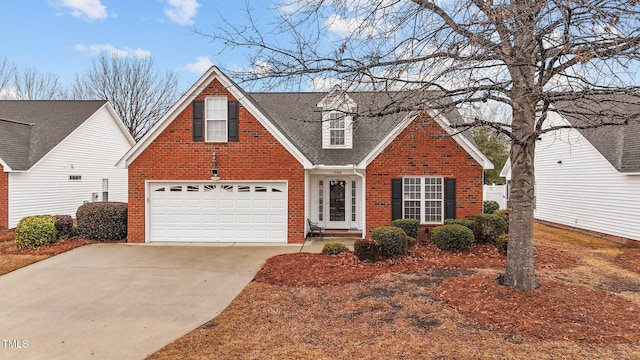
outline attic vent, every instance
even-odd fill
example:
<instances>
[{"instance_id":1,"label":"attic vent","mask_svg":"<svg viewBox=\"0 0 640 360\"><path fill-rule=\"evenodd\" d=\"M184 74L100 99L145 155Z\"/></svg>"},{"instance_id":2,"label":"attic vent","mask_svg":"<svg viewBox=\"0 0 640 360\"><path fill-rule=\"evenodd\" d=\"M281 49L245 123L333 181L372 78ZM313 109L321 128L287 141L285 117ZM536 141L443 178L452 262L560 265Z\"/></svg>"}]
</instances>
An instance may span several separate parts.
<instances>
[{"instance_id":1,"label":"attic vent","mask_svg":"<svg viewBox=\"0 0 640 360\"><path fill-rule=\"evenodd\" d=\"M82 180L82 176L80 175L69 175L69 181L80 181Z\"/></svg>"}]
</instances>

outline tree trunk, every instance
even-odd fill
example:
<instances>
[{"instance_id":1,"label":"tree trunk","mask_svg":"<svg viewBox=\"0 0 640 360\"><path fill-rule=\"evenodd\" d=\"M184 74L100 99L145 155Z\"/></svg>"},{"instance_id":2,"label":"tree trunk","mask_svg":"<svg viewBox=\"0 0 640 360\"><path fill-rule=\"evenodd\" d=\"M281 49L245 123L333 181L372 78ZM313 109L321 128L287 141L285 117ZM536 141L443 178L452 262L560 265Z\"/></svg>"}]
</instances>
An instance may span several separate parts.
<instances>
[{"instance_id":1,"label":"tree trunk","mask_svg":"<svg viewBox=\"0 0 640 360\"><path fill-rule=\"evenodd\" d=\"M533 226L533 214L535 178L534 173L535 139L524 137L520 138L526 141L519 144L515 143L512 145L510 158L511 162L512 183L510 193L509 238L505 273L501 277L501 283L514 289L525 291L533 290L539 287L534 269ZM531 121L516 121L518 116L534 116L525 112L514 113L514 131L523 124L528 127ZM526 129L518 129L523 131Z\"/></svg>"}]
</instances>

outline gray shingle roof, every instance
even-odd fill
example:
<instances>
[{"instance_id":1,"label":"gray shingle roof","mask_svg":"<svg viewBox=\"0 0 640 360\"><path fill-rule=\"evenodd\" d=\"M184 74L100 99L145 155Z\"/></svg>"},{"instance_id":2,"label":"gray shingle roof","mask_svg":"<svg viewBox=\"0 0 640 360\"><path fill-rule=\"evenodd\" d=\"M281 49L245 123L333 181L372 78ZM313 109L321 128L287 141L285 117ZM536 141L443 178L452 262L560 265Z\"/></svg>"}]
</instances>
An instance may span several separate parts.
<instances>
[{"instance_id":1,"label":"gray shingle roof","mask_svg":"<svg viewBox=\"0 0 640 360\"><path fill-rule=\"evenodd\" d=\"M80 125L105 104L107 101L48 101L26 100L2 100L0 104L0 158L14 170L28 170Z\"/></svg>"},{"instance_id":2,"label":"gray shingle roof","mask_svg":"<svg viewBox=\"0 0 640 360\"><path fill-rule=\"evenodd\" d=\"M451 101L437 92L349 92L348 94L358 105L357 114L354 115L353 130L353 149L322 149L322 110L316 106L327 94L327 92L289 92L287 93L251 93L247 94L260 109L304 155L312 164L331 165L346 165L359 163L404 119L413 111L418 111L425 103L434 104L444 104ZM444 110L446 118L454 124L462 124L463 120L455 106ZM471 138L470 134L465 131L464 136Z\"/></svg>"},{"instance_id":3,"label":"gray shingle roof","mask_svg":"<svg viewBox=\"0 0 640 360\"><path fill-rule=\"evenodd\" d=\"M581 133L611 164L616 170L622 173L633 172L640 172L640 97L624 95L608 96L597 96L570 102L558 104L555 109L574 126L593 126L604 123L622 123L627 120L627 125L603 126L586 129L578 129Z\"/></svg>"}]
</instances>

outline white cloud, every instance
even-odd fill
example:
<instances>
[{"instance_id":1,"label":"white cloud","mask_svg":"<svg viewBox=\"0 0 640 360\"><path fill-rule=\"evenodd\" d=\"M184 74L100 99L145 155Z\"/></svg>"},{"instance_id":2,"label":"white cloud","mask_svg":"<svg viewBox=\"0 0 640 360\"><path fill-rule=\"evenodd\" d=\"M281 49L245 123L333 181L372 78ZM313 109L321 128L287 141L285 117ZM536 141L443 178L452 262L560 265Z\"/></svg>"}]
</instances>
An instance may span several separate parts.
<instances>
[{"instance_id":1,"label":"white cloud","mask_svg":"<svg viewBox=\"0 0 640 360\"><path fill-rule=\"evenodd\" d=\"M188 64L187 63L186 68L189 72L197 74L202 74L210 68L210 67L214 65L214 63L207 57L202 56L204 57L196 57L196 62L194 63Z\"/></svg>"},{"instance_id":2,"label":"white cloud","mask_svg":"<svg viewBox=\"0 0 640 360\"><path fill-rule=\"evenodd\" d=\"M70 10L72 16L83 20L90 21L106 19L108 17L107 8L102 4L100 0L60 0L56 1L50 1L48 5L58 8L66 8Z\"/></svg>"},{"instance_id":3,"label":"white cloud","mask_svg":"<svg viewBox=\"0 0 640 360\"><path fill-rule=\"evenodd\" d=\"M167 0L168 7L165 8L165 14L169 17L171 21L181 25L192 25L194 21L193 20L197 12L197 8L201 6L196 0Z\"/></svg>"},{"instance_id":4,"label":"white cloud","mask_svg":"<svg viewBox=\"0 0 640 360\"><path fill-rule=\"evenodd\" d=\"M2 88L4 89L0 89L0 99L7 100L19 100L20 98L19 94L15 88Z\"/></svg>"},{"instance_id":5,"label":"white cloud","mask_svg":"<svg viewBox=\"0 0 640 360\"><path fill-rule=\"evenodd\" d=\"M109 54L114 57L128 57L147 58L151 56L151 52L147 50L139 49L133 49L125 47L126 48L119 49L110 44L94 44L87 46L83 44L75 44L75 49L80 52L85 52L92 56L96 56L103 52Z\"/></svg>"}]
</instances>

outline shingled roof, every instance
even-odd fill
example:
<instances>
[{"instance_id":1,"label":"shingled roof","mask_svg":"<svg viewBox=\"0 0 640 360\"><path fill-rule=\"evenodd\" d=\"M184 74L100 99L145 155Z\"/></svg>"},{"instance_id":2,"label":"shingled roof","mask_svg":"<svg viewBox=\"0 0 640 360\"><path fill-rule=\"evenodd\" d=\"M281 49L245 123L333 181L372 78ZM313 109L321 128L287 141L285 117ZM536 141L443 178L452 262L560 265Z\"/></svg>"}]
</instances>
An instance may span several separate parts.
<instances>
[{"instance_id":1,"label":"shingled roof","mask_svg":"<svg viewBox=\"0 0 640 360\"><path fill-rule=\"evenodd\" d=\"M247 94L260 109L303 154L312 164L331 165L341 165L358 164L388 135L408 116L418 113L421 107L438 108L452 101L440 92L348 92L348 94L358 105L353 124L353 147L349 149L322 149L322 110L316 106L328 94L325 92L251 93ZM455 106L446 106L442 112L453 125L464 124L463 120ZM465 131L462 135L474 143L469 131Z\"/></svg>"},{"instance_id":2,"label":"shingled roof","mask_svg":"<svg viewBox=\"0 0 640 360\"><path fill-rule=\"evenodd\" d=\"M640 172L640 96L618 95L608 95L604 96L595 96L570 102L561 103L556 106L556 111L570 122L573 126L594 126L593 128L579 129L580 133L608 160L615 169L622 173ZM604 123L615 123L620 125L597 126Z\"/></svg>"},{"instance_id":3,"label":"shingled roof","mask_svg":"<svg viewBox=\"0 0 640 360\"><path fill-rule=\"evenodd\" d=\"M68 101L52 100L48 101L28 100L2 100L0 104L0 159L14 171L24 171L28 170L107 102L105 101Z\"/></svg>"}]
</instances>

